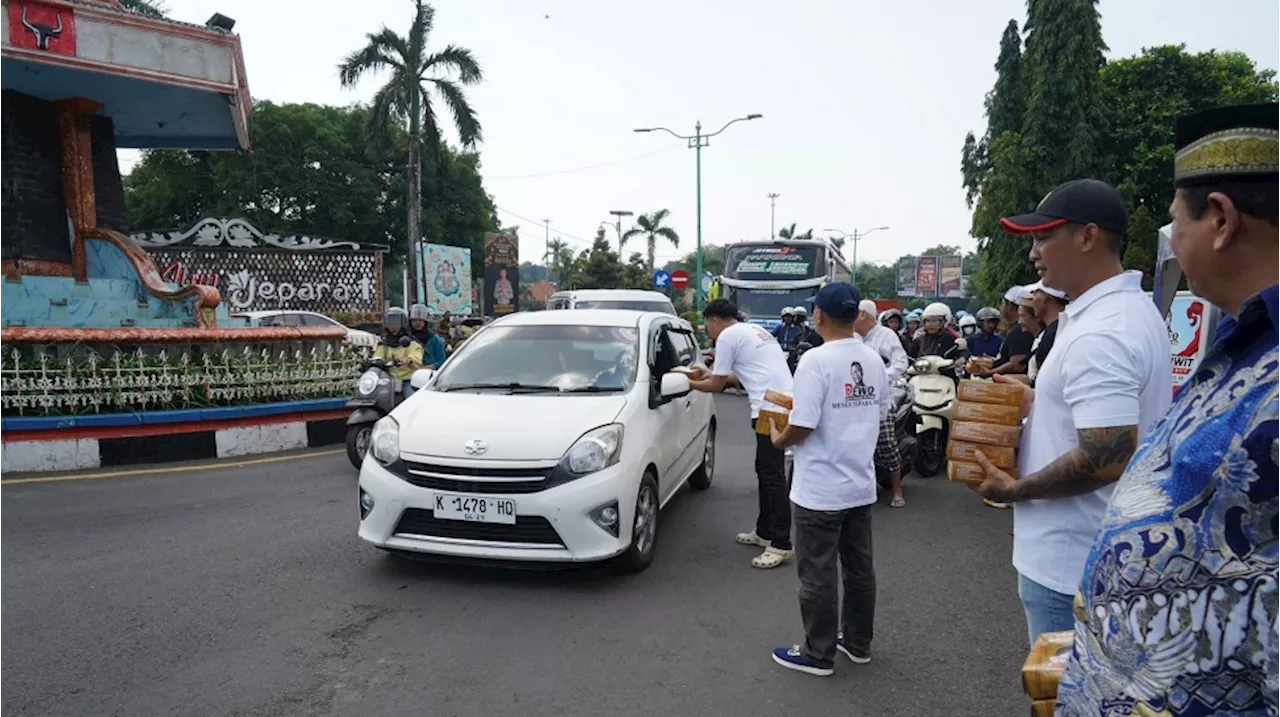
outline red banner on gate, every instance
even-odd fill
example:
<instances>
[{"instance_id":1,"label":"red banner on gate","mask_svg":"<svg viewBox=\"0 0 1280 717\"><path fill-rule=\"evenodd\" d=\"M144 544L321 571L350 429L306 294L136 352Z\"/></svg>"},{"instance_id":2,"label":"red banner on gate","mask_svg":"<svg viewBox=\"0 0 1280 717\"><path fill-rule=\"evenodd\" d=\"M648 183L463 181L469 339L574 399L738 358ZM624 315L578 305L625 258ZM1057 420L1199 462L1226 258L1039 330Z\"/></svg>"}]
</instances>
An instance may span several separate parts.
<instances>
[{"instance_id":1,"label":"red banner on gate","mask_svg":"<svg viewBox=\"0 0 1280 717\"><path fill-rule=\"evenodd\" d=\"M38 50L66 56L76 56L77 52L74 14L72 9L64 6L54 6L26 0L11 0L7 5L10 44L15 47Z\"/></svg>"}]
</instances>

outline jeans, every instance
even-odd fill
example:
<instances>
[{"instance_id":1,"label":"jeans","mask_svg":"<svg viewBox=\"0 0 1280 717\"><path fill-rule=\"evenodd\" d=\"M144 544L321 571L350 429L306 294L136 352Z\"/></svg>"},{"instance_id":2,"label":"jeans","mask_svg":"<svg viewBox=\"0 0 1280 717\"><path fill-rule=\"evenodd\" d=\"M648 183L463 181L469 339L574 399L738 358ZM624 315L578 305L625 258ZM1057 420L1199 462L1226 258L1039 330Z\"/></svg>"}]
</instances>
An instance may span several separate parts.
<instances>
[{"instance_id":1,"label":"jeans","mask_svg":"<svg viewBox=\"0 0 1280 717\"><path fill-rule=\"evenodd\" d=\"M834 664L837 647L837 632L843 624L844 646L855 655L869 655L873 632L876 586L872 547L871 505L839 511L812 511L797 505L794 509L798 571L801 584L799 598L806 638L801 653L816 666L828 667ZM841 582L843 586L843 605L840 596Z\"/></svg>"},{"instance_id":2,"label":"jeans","mask_svg":"<svg viewBox=\"0 0 1280 717\"><path fill-rule=\"evenodd\" d=\"M758 478L759 510L756 529L757 536L771 543L772 547L782 550L791 550L791 520L789 492L790 488L785 466L785 451L774 446L769 435L757 435L755 470ZM753 430L757 422L753 418L752 423Z\"/></svg>"},{"instance_id":3,"label":"jeans","mask_svg":"<svg viewBox=\"0 0 1280 717\"><path fill-rule=\"evenodd\" d=\"M408 399L416 390L407 379L403 382L402 393L404 399Z\"/></svg>"},{"instance_id":4,"label":"jeans","mask_svg":"<svg viewBox=\"0 0 1280 717\"><path fill-rule=\"evenodd\" d=\"M1057 592L1039 584L1019 573L1018 582L1018 593L1024 607L1028 627L1029 643L1034 646L1036 638L1043 633L1073 630L1075 626L1075 616L1073 610L1074 596Z\"/></svg>"}]
</instances>

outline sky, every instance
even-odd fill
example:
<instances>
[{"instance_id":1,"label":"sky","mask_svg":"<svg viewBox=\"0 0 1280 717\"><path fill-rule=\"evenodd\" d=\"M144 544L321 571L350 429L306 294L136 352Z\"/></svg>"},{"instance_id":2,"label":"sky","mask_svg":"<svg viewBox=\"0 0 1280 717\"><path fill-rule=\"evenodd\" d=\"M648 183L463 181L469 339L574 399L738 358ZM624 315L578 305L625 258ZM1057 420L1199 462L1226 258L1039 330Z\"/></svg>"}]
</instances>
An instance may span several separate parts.
<instances>
[{"instance_id":1,"label":"sky","mask_svg":"<svg viewBox=\"0 0 1280 717\"><path fill-rule=\"evenodd\" d=\"M547 232L579 250L588 246L602 220L613 226L610 210L646 212L667 208L680 248L659 245L659 264L693 250L696 236L695 152L667 133L634 133L634 128L661 126L689 136L698 120L709 133L736 118L758 112L762 119L736 123L702 149L702 236L709 245L771 236L770 195L776 192L776 225L849 233L888 226L859 242L857 260L881 263L942 243L974 248L959 167L964 134L984 130L983 99L992 86L999 39L1009 19L1025 19L1025 3L1017 0L911 3L806 0L784 3L755 0L437 0L432 46L455 44L471 49L481 64L485 81L467 92L483 126L482 173L504 227L519 225L522 260L540 261ZM384 25L403 33L414 16L411 0L363 0L353 3L288 0L166 0L171 18L200 24L216 11L235 19L244 50L250 90L255 99L340 105L369 101L383 78L371 75L354 90L341 89L335 66ZM1211 9L1203 0L1102 0L1099 6L1109 57L1131 56L1150 46L1185 42L1189 51L1240 50L1267 69L1278 67L1280 6L1275 0L1227 0ZM122 172L137 162L137 152L120 151Z\"/></svg>"}]
</instances>

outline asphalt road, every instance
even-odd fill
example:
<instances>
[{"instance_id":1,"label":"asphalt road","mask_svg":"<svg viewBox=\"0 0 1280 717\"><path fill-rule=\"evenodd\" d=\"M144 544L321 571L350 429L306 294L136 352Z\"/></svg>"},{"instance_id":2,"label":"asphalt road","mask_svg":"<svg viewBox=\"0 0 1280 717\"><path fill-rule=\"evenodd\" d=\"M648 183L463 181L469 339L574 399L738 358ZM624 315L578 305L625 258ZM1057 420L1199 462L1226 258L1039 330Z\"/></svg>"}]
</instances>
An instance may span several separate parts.
<instances>
[{"instance_id":1,"label":"asphalt road","mask_svg":"<svg viewBox=\"0 0 1280 717\"><path fill-rule=\"evenodd\" d=\"M780 669L770 659L770 648L802 640L793 565L766 572L748 566L753 550L733 543L733 533L753 525L756 500L745 398L717 397L721 424L718 475L710 491L677 495L661 516L659 554L650 570L630 577L602 569L544 574L407 563L364 545L356 537L355 475L342 454L246 466L2 487L2 708L5 715L276 715L565 716L932 715L989 717L1027 713L1017 673L1026 652L1025 631L1009 556L1011 515L984 507L969 490L941 479L907 479L907 509L877 508L875 546L879 591L873 664L859 667L842 660L834 677L819 678Z\"/></svg>"}]
</instances>

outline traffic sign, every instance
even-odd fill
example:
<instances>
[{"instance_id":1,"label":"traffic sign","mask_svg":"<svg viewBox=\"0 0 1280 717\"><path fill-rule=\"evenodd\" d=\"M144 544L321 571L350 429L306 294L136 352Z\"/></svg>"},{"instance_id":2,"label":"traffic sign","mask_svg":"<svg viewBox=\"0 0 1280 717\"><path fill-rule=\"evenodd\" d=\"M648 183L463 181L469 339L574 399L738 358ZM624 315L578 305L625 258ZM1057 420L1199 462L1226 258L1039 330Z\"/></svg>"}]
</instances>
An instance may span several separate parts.
<instances>
[{"instance_id":1,"label":"traffic sign","mask_svg":"<svg viewBox=\"0 0 1280 717\"><path fill-rule=\"evenodd\" d=\"M677 270L670 274L671 285L678 290L683 290L688 285L689 277L686 271L682 270Z\"/></svg>"},{"instance_id":2,"label":"traffic sign","mask_svg":"<svg viewBox=\"0 0 1280 717\"><path fill-rule=\"evenodd\" d=\"M701 290L704 295L709 293L714 280L712 275L709 273L704 273L701 280Z\"/></svg>"},{"instance_id":3,"label":"traffic sign","mask_svg":"<svg viewBox=\"0 0 1280 717\"><path fill-rule=\"evenodd\" d=\"M672 282L672 275L662 269L658 269L654 274L653 279L653 283L656 288L663 289L668 288Z\"/></svg>"}]
</instances>

